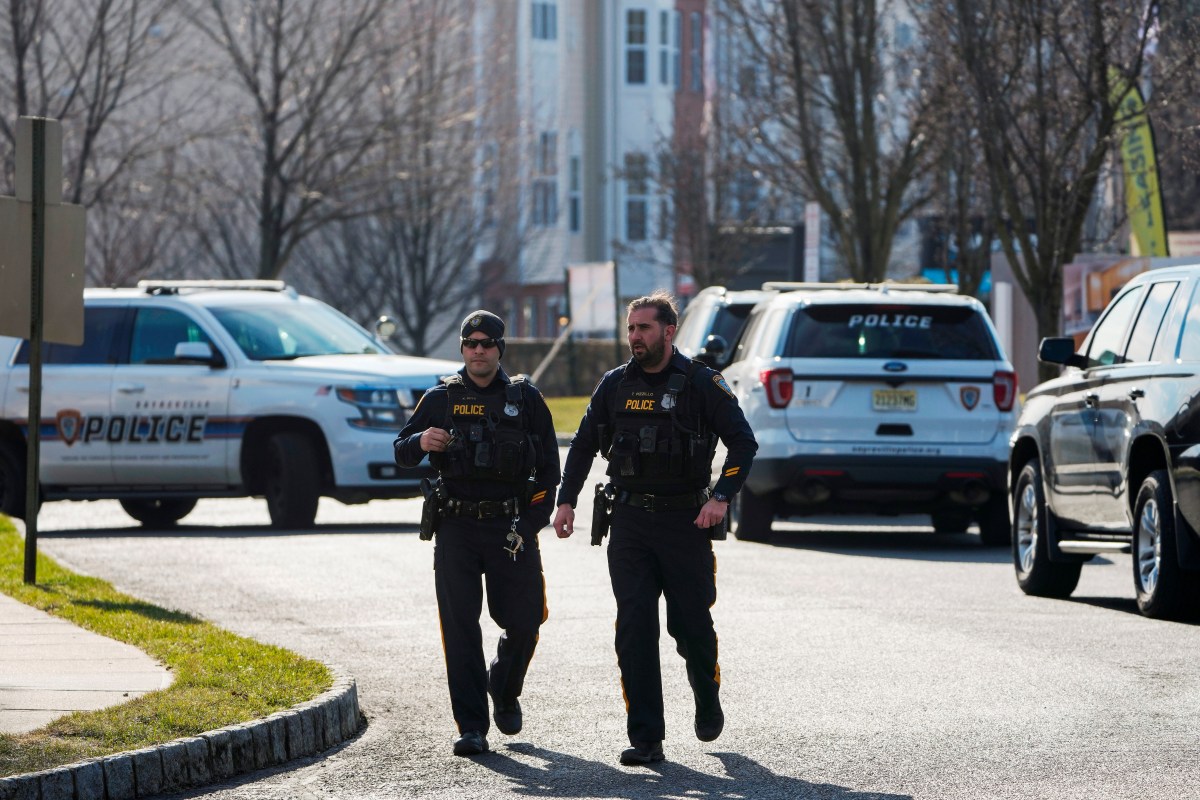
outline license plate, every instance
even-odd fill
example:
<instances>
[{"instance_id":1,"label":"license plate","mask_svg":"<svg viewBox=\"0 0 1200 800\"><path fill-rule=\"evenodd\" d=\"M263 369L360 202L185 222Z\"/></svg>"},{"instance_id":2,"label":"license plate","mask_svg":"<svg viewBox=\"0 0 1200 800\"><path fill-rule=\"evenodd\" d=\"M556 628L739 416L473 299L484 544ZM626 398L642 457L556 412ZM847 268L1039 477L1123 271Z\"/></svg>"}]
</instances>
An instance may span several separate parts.
<instances>
[{"instance_id":1,"label":"license plate","mask_svg":"<svg viewBox=\"0 0 1200 800\"><path fill-rule=\"evenodd\" d=\"M873 390L873 411L917 411L917 396L915 390L888 389L886 390Z\"/></svg>"}]
</instances>

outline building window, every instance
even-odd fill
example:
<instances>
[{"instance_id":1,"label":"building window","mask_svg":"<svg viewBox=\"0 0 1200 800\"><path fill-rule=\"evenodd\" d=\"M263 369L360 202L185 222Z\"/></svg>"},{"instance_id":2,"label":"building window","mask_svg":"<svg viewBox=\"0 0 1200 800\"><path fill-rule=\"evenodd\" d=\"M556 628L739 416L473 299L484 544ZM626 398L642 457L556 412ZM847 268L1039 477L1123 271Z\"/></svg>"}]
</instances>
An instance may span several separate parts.
<instances>
[{"instance_id":1,"label":"building window","mask_svg":"<svg viewBox=\"0 0 1200 800\"><path fill-rule=\"evenodd\" d=\"M647 12L643 10L628 10L626 14L626 80L628 84L644 85L646 81L646 74Z\"/></svg>"},{"instance_id":2,"label":"building window","mask_svg":"<svg viewBox=\"0 0 1200 800\"><path fill-rule=\"evenodd\" d=\"M522 308L523 336L529 338L534 338L539 335L538 326L539 322L538 305L538 298L534 297L528 297L523 300Z\"/></svg>"},{"instance_id":3,"label":"building window","mask_svg":"<svg viewBox=\"0 0 1200 800\"><path fill-rule=\"evenodd\" d=\"M573 233L579 232L581 228L581 158L577 155L572 155L569 160L569 230Z\"/></svg>"},{"instance_id":4,"label":"building window","mask_svg":"<svg viewBox=\"0 0 1200 800\"><path fill-rule=\"evenodd\" d=\"M680 17L678 12L661 11L659 29L659 81L661 86L679 86L679 76L680 48L679 42L680 28Z\"/></svg>"},{"instance_id":5,"label":"building window","mask_svg":"<svg viewBox=\"0 0 1200 800\"><path fill-rule=\"evenodd\" d=\"M557 133L552 131L540 133L535 162L535 176L533 182L533 202L532 225L542 227L554 226L557 218Z\"/></svg>"},{"instance_id":6,"label":"building window","mask_svg":"<svg viewBox=\"0 0 1200 800\"><path fill-rule=\"evenodd\" d=\"M665 198L660 199L659 218L659 239L664 241L670 239L670 206L669 201Z\"/></svg>"},{"instance_id":7,"label":"building window","mask_svg":"<svg viewBox=\"0 0 1200 800\"><path fill-rule=\"evenodd\" d=\"M482 210L483 222L486 227L494 226L496 222L496 196L499 179L497 162L498 154L498 148L495 143L489 142L482 147Z\"/></svg>"},{"instance_id":8,"label":"building window","mask_svg":"<svg viewBox=\"0 0 1200 800\"><path fill-rule=\"evenodd\" d=\"M626 214L626 241L643 241L647 239L648 221L648 206L649 180L648 157L643 153L626 153L625 158Z\"/></svg>"},{"instance_id":9,"label":"building window","mask_svg":"<svg viewBox=\"0 0 1200 800\"><path fill-rule=\"evenodd\" d=\"M702 39L702 15L695 11L691 16L690 34L691 38L690 45L691 90L700 92L703 88Z\"/></svg>"},{"instance_id":10,"label":"building window","mask_svg":"<svg viewBox=\"0 0 1200 800\"><path fill-rule=\"evenodd\" d=\"M532 2L532 37L536 40L545 40L549 41L557 39L557 8L555 2Z\"/></svg>"}]
</instances>

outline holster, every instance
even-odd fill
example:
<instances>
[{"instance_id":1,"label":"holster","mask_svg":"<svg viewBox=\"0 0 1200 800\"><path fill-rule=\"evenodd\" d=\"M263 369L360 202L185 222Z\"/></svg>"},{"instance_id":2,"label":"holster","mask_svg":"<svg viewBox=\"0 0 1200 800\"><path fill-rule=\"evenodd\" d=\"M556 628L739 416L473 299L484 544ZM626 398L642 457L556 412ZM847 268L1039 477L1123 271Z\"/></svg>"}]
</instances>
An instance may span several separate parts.
<instances>
[{"instance_id":1,"label":"holster","mask_svg":"<svg viewBox=\"0 0 1200 800\"><path fill-rule=\"evenodd\" d=\"M726 540L729 526L729 513L727 512L723 518L717 523L707 529L710 540L721 541Z\"/></svg>"},{"instance_id":2,"label":"holster","mask_svg":"<svg viewBox=\"0 0 1200 800\"><path fill-rule=\"evenodd\" d=\"M595 490L591 528L591 544L599 547L610 530L612 504L615 492L612 486L597 482Z\"/></svg>"},{"instance_id":3,"label":"holster","mask_svg":"<svg viewBox=\"0 0 1200 800\"><path fill-rule=\"evenodd\" d=\"M442 497L440 480L436 485L427 478L422 478L421 483L421 491L424 496L419 531L419 538L426 541L431 539L440 527L442 519Z\"/></svg>"}]
</instances>

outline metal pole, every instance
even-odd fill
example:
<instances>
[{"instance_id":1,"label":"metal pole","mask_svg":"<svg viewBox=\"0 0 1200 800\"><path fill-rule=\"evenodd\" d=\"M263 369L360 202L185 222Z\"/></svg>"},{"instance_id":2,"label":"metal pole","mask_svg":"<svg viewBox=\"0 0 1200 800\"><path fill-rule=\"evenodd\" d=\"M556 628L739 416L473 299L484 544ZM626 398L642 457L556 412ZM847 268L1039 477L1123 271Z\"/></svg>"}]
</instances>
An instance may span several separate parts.
<instances>
[{"instance_id":1,"label":"metal pole","mask_svg":"<svg viewBox=\"0 0 1200 800\"><path fill-rule=\"evenodd\" d=\"M577 375L576 352L573 329L575 322L571 302L570 267L564 267L564 275L565 315L568 321L568 331L567 348L569 386L567 392L568 396L577 396L579 392L577 386Z\"/></svg>"},{"instance_id":2,"label":"metal pole","mask_svg":"<svg viewBox=\"0 0 1200 800\"><path fill-rule=\"evenodd\" d=\"M613 266L613 277L614 299L616 317L615 324L615 363L619 365L627 360L622 346L623 334L625 327L625 315L623 311L619 286L619 263L615 259L611 262Z\"/></svg>"},{"instance_id":3,"label":"metal pole","mask_svg":"<svg viewBox=\"0 0 1200 800\"><path fill-rule=\"evenodd\" d=\"M29 397L27 427L27 463L26 478L24 583L36 584L37 528L39 485L40 424L42 400L42 348L44 300L43 296L45 216L45 148L46 122L45 118L32 118L32 176L31 279L29 383Z\"/></svg>"}]
</instances>

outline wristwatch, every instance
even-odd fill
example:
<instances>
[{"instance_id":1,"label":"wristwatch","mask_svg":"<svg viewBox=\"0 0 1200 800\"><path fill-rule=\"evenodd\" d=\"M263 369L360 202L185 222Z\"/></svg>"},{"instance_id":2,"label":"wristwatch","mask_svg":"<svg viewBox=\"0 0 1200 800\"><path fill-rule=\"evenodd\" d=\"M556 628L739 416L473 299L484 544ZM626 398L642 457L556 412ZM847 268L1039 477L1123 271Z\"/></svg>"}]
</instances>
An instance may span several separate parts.
<instances>
[{"instance_id":1,"label":"wristwatch","mask_svg":"<svg viewBox=\"0 0 1200 800\"><path fill-rule=\"evenodd\" d=\"M711 499L721 502L728 503L730 500L729 496L719 492L714 492L710 494Z\"/></svg>"}]
</instances>

